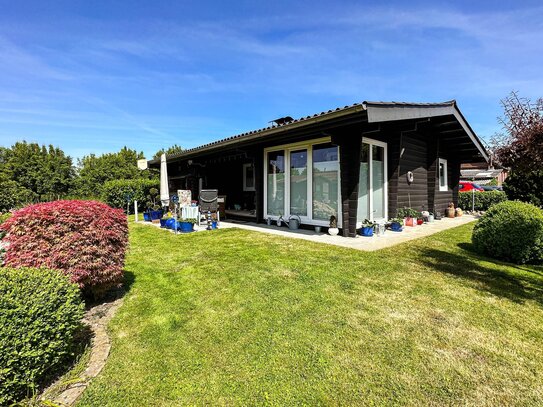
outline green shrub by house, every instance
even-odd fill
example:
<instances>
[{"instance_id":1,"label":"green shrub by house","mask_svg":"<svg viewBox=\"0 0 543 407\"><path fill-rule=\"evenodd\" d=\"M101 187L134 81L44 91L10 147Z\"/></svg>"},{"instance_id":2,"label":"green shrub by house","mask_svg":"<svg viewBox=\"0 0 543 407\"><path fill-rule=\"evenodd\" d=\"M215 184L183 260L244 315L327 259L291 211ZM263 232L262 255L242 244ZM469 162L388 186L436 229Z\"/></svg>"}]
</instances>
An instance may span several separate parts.
<instances>
[{"instance_id":1,"label":"green shrub by house","mask_svg":"<svg viewBox=\"0 0 543 407\"><path fill-rule=\"evenodd\" d=\"M159 180L134 179L136 180L114 180L106 182L102 188L102 193L101 197L103 201L112 207L126 209L127 207L127 196L131 197L130 198L129 212L133 213L133 201L138 200L138 209L143 210L148 199L150 189L155 188L159 188Z\"/></svg>"},{"instance_id":2,"label":"green shrub by house","mask_svg":"<svg viewBox=\"0 0 543 407\"><path fill-rule=\"evenodd\" d=\"M474 210L479 211L486 211L493 205L507 200L507 195L502 191L468 192L459 192L458 202L458 206L464 210L472 210L472 201L474 198Z\"/></svg>"},{"instance_id":3,"label":"green shrub by house","mask_svg":"<svg viewBox=\"0 0 543 407\"><path fill-rule=\"evenodd\" d=\"M519 264L528 263L543 263L543 211L535 206L530 204L517 201L506 201L493 206L483 215L474 228L472 239L475 249L485 255Z\"/></svg>"},{"instance_id":4,"label":"green shrub by house","mask_svg":"<svg viewBox=\"0 0 543 407\"><path fill-rule=\"evenodd\" d=\"M80 327L83 314L83 305L77 285L70 283L68 277L55 270L20 268L22 269L0 268L0 405L8 405L34 393L41 384L57 372L72 355L74 335Z\"/></svg>"}]
</instances>

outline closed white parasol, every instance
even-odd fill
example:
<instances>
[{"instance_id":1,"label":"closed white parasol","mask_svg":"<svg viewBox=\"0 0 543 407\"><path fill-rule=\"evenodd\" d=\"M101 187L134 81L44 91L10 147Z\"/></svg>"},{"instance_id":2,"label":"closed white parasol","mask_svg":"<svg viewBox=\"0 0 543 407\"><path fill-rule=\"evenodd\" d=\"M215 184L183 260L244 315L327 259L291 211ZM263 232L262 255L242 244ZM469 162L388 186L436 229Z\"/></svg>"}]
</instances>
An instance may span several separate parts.
<instances>
[{"instance_id":1,"label":"closed white parasol","mask_svg":"<svg viewBox=\"0 0 543 407\"><path fill-rule=\"evenodd\" d=\"M160 199L163 207L169 205L170 195L169 197L169 192L168 177L167 170L166 153L161 155L160 178Z\"/></svg>"}]
</instances>

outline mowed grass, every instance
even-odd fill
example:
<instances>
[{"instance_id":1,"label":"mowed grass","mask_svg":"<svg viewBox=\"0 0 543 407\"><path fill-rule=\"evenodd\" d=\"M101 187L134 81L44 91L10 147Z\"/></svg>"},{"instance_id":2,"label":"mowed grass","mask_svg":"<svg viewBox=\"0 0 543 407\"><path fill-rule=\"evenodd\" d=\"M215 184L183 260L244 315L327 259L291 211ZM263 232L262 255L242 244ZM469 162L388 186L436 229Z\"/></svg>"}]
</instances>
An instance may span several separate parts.
<instances>
[{"instance_id":1,"label":"mowed grass","mask_svg":"<svg viewBox=\"0 0 543 407\"><path fill-rule=\"evenodd\" d=\"M178 236L148 226L130 224L131 247L126 266L129 289L124 304L110 326L113 345L106 367L85 392L78 406L277 405L543 405L543 268L532 266L517 266L492 261L472 253L470 245L471 224L381 251L370 253L232 229Z\"/></svg>"}]
</instances>

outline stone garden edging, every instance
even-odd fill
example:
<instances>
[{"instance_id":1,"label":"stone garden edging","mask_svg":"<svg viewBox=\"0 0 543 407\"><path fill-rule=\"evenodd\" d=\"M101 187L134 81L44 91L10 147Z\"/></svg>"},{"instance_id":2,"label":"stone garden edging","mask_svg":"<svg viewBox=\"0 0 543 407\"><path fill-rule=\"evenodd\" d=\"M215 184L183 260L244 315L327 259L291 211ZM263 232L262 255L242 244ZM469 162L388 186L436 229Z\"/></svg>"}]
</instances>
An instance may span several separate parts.
<instances>
[{"instance_id":1,"label":"stone garden edging","mask_svg":"<svg viewBox=\"0 0 543 407\"><path fill-rule=\"evenodd\" d=\"M77 400L90 383L92 379L98 375L103 368L108 357L111 347L111 342L107 330L107 325L123 302L123 296L121 295L113 301L105 302L94 306L86 311L83 322L90 327L93 335L91 346L91 352L89 361L85 370L75 382L71 383L59 394L51 398L47 397L47 389L43 394L42 399L49 401L59 406L73 406ZM62 379L53 384L49 389L62 385Z\"/></svg>"}]
</instances>

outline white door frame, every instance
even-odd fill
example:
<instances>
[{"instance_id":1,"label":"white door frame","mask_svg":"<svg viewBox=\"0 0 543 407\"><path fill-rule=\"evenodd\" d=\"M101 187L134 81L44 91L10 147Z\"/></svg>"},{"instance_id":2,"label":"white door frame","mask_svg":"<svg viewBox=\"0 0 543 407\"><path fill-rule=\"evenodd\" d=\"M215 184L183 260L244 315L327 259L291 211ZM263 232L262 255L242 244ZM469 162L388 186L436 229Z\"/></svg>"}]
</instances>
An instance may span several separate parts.
<instances>
[{"instance_id":1,"label":"white door frame","mask_svg":"<svg viewBox=\"0 0 543 407\"><path fill-rule=\"evenodd\" d=\"M384 217L376 220L388 220L388 148L387 143L375 140L370 138L362 137L362 144L368 144L370 148L369 149L368 164L369 180L368 184L369 206L368 204L370 220L375 222L374 216L373 205L373 167L372 163L373 159L373 155L372 146L382 147L384 150L384 180L383 184L384 192ZM361 227L361 222L357 221L357 228Z\"/></svg>"},{"instance_id":2,"label":"white door frame","mask_svg":"<svg viewBox=\"0 0 543 407\"><path fill-rule=\"evenodd\" d=\"M283 218L287 219L290 215L290 155L292 151L307 150L307 216L300 216L303 224L322 226L329 226L329 221L317 220L312 218L313 202L313 145L322 144L331 142L331 137L325 137L323 138L313 139L302 142L281 145L265 148L263 152L264 156L263 182L264 196L264 217L276 220L280 217L276 215L269 215L267 212L267 191L268 159L267 157L269 152L282 151L285 157L285 188ZM337 145L338 153L338 213L337 220L339 229L342 227L342 207L341 184L340 155L340 147Z\"/></svg>"}]
</instances>

